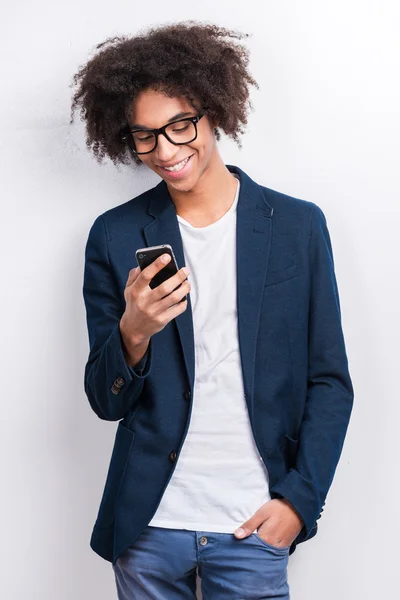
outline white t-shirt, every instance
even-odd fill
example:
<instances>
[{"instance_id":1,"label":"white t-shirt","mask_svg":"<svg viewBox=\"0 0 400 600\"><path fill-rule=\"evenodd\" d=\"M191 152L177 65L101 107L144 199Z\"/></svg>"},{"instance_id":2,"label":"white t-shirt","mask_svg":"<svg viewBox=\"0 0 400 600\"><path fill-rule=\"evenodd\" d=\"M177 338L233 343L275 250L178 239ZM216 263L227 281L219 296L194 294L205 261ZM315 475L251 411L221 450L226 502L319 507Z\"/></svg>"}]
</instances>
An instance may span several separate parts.
<instances>
[{"instance_id":1,"label":"white t-shirt","mask_svg":"<svg viewBox=\"0 0 400 600\"><path fill-rule=\"evenodd\" d=\"M238 181L236 196L230 209L217 221L205 227L194 227L178 215L186 266L190 269L189 280L191 284L190 294L193 318L195 351L195 375L192 412L188 431L176 467L150 525L159 527L231 533L252 515L261 505L270 500L268 472L258 452L252 433L244 392L238 340L236 295L236 209L238 201L240 181Z\"/></svg>"}]
</instances>

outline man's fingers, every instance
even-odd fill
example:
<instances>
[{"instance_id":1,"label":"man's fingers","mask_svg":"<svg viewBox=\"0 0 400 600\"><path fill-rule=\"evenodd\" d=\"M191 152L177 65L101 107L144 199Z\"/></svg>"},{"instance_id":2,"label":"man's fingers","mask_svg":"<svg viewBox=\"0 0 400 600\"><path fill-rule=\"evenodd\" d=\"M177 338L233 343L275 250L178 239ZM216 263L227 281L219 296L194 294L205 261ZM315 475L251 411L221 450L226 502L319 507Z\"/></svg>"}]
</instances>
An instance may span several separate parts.
<instances>
[{"instance_id":1,"label":"man's fingers","mask_svg":"<svg viewBox=\"0 0 400 600\"><path fill-rule=\"evenodd\" d=\"M171 259L170 255L164 253L155 260L142 271L142 279L145 285L148 285L153 278L158 272L162 270Z\"/></svg>"},{"instance_id":2,"label":"man's fingers","mask_svg":"<svg viewBox=\"0 0 400 600\"><path fill-rule=\"evenodd\" d=\"M130 270L129 273L128 279L126 285L127 287L131 285L137 278L140 273L140 267L136 267L136 268Z\"/></svg>"},{"instance_id":3,"label":"man's fingers","mask_svg":"<svg viewBox=\"0 0 400 600\"><path fill-rule=\"evenodd\" d=\"M234 535L239 538L243 538L247 537L253 533L258 526L254 521L247 521L247 522L237 529L235 530Z\"/></svg>"},{"instance_id":4,"label":"man's fingers","mask_svg":"<svg viewBox=\"0 0 400 600\"><path fill-rule=\"evenodd\" d=\"M241 526L235 530L234 535L239 538L243 538L247 537L251 534L263 523L268 519L268 502L255 512L254 515Z\"/></svg>"},{"instance_id":5,"label":"man's fingers","mask_svg":"<svg viewBox=\"0 0 400 600\"><path fill-rule=\"evenodd\" d=\"M249 536L253 532L255 528L254 528L252 532L251 530L244 526L243 526L234 531L234 535L238 538L244 538Z\"/></svg>"},{"instance_id":6,"label":"man's fingers","mask_svg":"<svg viewBox=\"0 0 400 600\"><path fill-rule=\"evenodd\" d=\"M147 287L154 276L170 262L171 258L169 254L163 254L145 268L141 270L140 266L137 267L129 271L128 281L127 279L126 287L128 287L134 283L138 278L141 274L141 278L138 283L143 288Z\"/></svg>"},{"instance_id":7,"label":"man's fingers","mask_svg":"<svg viewBox=\"0 0 400 600\"><path fill-rule=\"evenodd\" d=\"M242 525L242 526L235 530L234 535L239 538L243 538L247 537L253 533L266 519L258 517L258 518L253 517Z\"/></svg>"}]
</instances>

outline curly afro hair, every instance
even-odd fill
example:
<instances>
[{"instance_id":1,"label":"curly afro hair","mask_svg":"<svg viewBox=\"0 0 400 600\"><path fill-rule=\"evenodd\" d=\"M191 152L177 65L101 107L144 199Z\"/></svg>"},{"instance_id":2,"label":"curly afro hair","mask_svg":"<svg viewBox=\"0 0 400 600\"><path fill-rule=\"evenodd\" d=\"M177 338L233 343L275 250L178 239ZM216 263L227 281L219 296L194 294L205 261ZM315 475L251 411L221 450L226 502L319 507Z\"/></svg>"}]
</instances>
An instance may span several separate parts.
<instances>
[{"instance_id":1,"label":"curly afro hair","mask_svg":"<svg viewBox=\"0 0 400 600\"><path fill-rule=\"evenodd\" d=\"M259 87L248 71L249 53L245 47L233 41L249 35L210 24L202 24L190 20L156 27L153 27L133 37L121 36L109 38L96 46L97 53L74 75L71 87L76 87L71 106L71 124L74 119L74 113L80 106L80 119L86 121L86 145L100 163L106 155L116 164L127 164L133 161L138 165L143 163L134 152L130 143L122 140L122 135L129 130L128 121L129 110L141 90L152 88L171 97L184 97L194 109L204 111L212 121L218 125L214 130L216 140L220 139L219 127L241 147L239 135L243 133L247 120L248 109L252 107L249 97L249 85Z\"/></svg>"}]
</instances>

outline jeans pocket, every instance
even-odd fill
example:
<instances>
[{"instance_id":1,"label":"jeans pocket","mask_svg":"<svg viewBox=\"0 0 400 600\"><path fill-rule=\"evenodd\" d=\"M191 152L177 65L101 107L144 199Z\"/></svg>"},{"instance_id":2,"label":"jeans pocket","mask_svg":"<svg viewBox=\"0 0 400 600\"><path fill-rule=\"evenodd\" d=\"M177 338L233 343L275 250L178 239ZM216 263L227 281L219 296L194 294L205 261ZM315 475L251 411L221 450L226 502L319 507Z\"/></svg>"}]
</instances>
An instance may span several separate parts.
<instances>
[{"instance_id":1,"label":"jeans pocket","mask_svg":"<svg viewBox=\"0 0 400 600\"><path fill-rule=\"evenodd\" d=\"M289 551L290 547L290 545L288 546L284 546L280 547L272 545L267 542L260 536L258 532L253 532L253 534L259 542L260 542L266 547L271 550L280 554L284 555Z\"/></svg>"}]
</instances>

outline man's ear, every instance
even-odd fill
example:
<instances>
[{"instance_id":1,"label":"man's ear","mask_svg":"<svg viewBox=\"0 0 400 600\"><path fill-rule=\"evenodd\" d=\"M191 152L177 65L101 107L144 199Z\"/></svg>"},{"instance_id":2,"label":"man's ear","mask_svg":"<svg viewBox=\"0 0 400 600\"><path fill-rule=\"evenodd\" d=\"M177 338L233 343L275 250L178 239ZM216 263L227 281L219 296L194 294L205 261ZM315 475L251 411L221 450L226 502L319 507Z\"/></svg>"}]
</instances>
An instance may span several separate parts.
<instances>
[{"instance_id":1,"label":"man's ear","mask_svg":"<svg viewBox=\"0 0 400 600\"><path fill-rule=\"evenodd\" d=\"M210 123L212 127L212 128L214 131L218 128L218 124L216 120L214 119L210 119Z\"/></svg>"},{"instance_id":2,"label":"man's ear","mask_svg":"<svg viewBox=\"0 0 400 600\"><path fill-rule=\"evenodd\" d=\"M214 131L214 135L216 140L219 141L220 141L221 137L221 135L220 131L217 126L213 131Z\"/></svg>"},{"instance_id":3,"label":"man's ear","mask_svg":"<svg viewBox=\"0 0 400 600\"><path fill-rule=\"evenodd\" d=\"M214 122L213 123L213 132L216 139L219 140L220 138L221 137L219 128L218 123Z\"/></svg>"},{"instance_id":4,"label":"man's ear","mask_svg":"<svg viewBox=\"0 0 400 600\"><path fill-rule=\"evenodd\" d=\"M210 116L206 110L205 113L207 119L210 126L213 131L218 127L218 122L217 124L216 119Z\"/></svg>"},{"instance_id":5,"label":"man's ear","mask_svg":"<svg viewBox=\"0 0 400 600\"><path fill-rule=\"evenodd\" d=\"M218 140L220 139L220 135L218 127L219 127L218 123L215 118L213 118L208 115L207 114L208 121L212 131L216 139Z\"/></svg>"}]
</instances>

